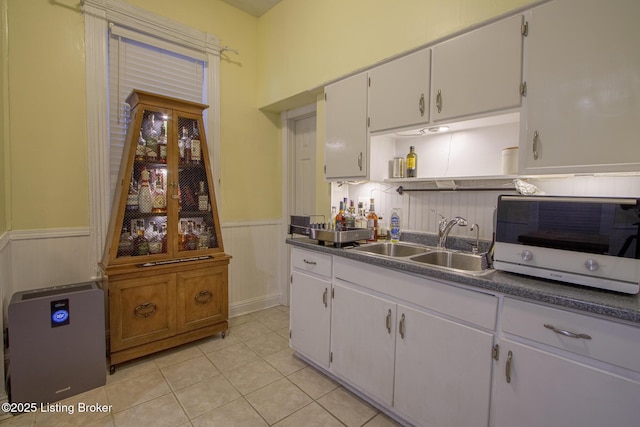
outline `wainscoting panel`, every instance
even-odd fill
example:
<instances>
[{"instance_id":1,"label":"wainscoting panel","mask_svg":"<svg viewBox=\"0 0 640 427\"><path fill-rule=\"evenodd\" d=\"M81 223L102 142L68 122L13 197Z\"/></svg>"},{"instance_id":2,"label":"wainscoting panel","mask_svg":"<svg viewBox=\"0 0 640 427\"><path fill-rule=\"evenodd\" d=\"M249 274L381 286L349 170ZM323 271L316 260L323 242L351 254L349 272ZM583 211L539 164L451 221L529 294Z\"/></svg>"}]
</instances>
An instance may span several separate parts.
<instances>
[{"instance_id":1,"label":"wainscoting panel","mask_svg":"<svg viewBox=\"0 0 640 427\"><path fill-rule=\"evenodd\" d=\"M222 223L222 230L225 252L233 257L229 266L229 297L230 317L236 316L280 304L284 276L282 272L282 255L285 249L284 237L279 219L273 221L238 223Z\"/></svg>"}]
</instances>

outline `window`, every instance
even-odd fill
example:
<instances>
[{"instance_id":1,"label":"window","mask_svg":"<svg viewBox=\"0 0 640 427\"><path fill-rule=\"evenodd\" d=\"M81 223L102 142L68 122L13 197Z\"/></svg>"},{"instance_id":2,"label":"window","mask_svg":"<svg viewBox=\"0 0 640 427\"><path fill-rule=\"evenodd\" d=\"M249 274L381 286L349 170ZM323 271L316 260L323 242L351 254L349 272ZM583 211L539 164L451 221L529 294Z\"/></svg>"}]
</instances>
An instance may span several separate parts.
<instances>
[{"instance_id":1,"label":"window","mask_svg":"<svg viewBox=\"0 0 640 427\"><path fill-rule=\"evenodd\" d=\"M87 126L91 243L92 259L96 259L95 278L102 276L97 264L102 254L109 221L115 181L111 171L117 175L121 156L125 122L122 110L123 98L127 96L132 88L151 91L208 104L205 121L209 154L215 184L217 188L220 174L219 137L219 55L221 48L216 37L154 14L119 0L83 0L82 7L85 19L85 47L87 102ZM181 70L180 87L171 85L172 71ZM112 117L121 126L119 130L110 126ZM117 70L110 69L116 62L109 56L117 53ZM117 76L115 89L110 80ZM149 78L148 70L154 70L153 78ZM142 61L135 67L131 61ZM220 190L216 188L216 195L220 198ZM142 70L137 76L133 69ZM110 132L113 136L110 143Z\"/></svg>"}]
</instances>

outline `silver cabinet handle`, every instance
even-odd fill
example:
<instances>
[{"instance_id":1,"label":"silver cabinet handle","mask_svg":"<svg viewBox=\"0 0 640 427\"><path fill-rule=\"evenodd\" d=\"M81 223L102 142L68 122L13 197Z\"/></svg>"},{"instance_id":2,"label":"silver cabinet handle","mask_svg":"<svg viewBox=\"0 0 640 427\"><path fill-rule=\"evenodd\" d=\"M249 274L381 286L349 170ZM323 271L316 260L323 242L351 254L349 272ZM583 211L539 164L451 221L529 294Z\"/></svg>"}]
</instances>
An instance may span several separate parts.
<instances>
[{"instance_id":1,"label":"silver cabinet handle","mask_svg":"<svg viewBox=\"0 0 640 427\"><path fill-rule=\"evenodd\" d=\"M436 105L438 113L441 113L442 109L442 97L441 90L438 90L438 92L436 98Z\"/></svg>"},{"instance_id":2,"label":"silver cabinet handle","mask_svg":"<svg viewBox=\"0 0 640 427\"><path fill-rule=\"evenodd\" d=\"M360 170L361 172L362 170L362 164L363 154L364 153L360 152L358 158L358 166Z\"/></svg>"},{"instance_id":3,"label":"silver cabinet handle","mask_svg":"<svg viewBox=\"0 0 640 427\"><path fill-rule=\"evenodd\" d=\"M313 261L310 261L306 259L303 259L303 262L310 265L317 265L317 262Z\"/></svg>"},{"instance_id":4,"label":"silver cabinet handle","mask_svg":"<svg viewBox=\"0 0 640 427\"><path fill-rule=\"evenodd\" d=\"M328 302L327 298L328 294L328 290L326 287L323 294L323 303L326 309Z\"/></svg>"},{"instance_id":5,"label":"silver cabinet handle","mask_svg":"<svg viewBox=\"0 0 640 427\"><path fill-rule=\"evenodd\" d=\"M592 340L591 336L590 336L586 334L576 333L565 330L559 329L552 325L548 324L544 324L544 327L551 330L556 333L565 336L572 338L579 339Z\"/></svg>"},{"instance_id":6,"label":"silver cabinet handle","mask_svg":"<svg viewBox=\"0 0 640 427\"><path fill-rule=\"evenodd\" d=\"M539 135L538 131L534 131L533 142L532 148L533 150L533 156L534 160L537 160L539 156L538 146L539 144Z\"/></svg>"},{"instance_id":7,"label":"silver cabinet handle","mask_svg":"<svg viewBox=\"0 0 640 427\"><path fill-rule=\"evenodd\" d=\"M513 355L512 351L509 351L508 353L505 371L506 380L507 384L511 382L511 366Z\"/></svg>"},{"instance_id":8,"label":"silver cabinet handle","mask_svg":"<svg viewBox=\"0 0 640 427\"><path fill-rule=\"evenodd\" d=\"M419 109L421 116L424 116L425 110L425 103L424 94L421 94L419 101Z\"/></svg>"},{"instance_id":9,"label":"silver cabinet handle","mask_svg":"<svg viewBox=\"0 0 640 427\"><path fill-rule=\"evenodd\" d=\"M389 334L391 334L391 317L392 313L390 308L386 317L386 327L388 331Z\"/></svg>"},{"instance_id":10,"label":"silver cabinet handle","mask_svg":"<svg viewBox=\"0 0 640 427\"><path fill-rule=\"evenodd\" d=\"M401 319L399 323L399 332L402 339L404 339L405 333L405 314L403 313L401 317Z\"/></svg>"}]
</instances>

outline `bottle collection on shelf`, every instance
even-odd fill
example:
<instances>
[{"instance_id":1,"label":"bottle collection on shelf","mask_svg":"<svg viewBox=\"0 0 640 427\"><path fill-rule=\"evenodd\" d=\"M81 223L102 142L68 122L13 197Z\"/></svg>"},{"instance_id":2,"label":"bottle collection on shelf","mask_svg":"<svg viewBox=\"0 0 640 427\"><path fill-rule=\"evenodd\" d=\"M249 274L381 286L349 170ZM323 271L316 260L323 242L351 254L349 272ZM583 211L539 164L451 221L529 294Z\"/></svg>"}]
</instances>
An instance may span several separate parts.
<instances>
[{"instance_id":1,"label":"bottle collection on shelf","mask_svg":"<svg viewBox=\"0 0 640 427\"><path fill-rule=\"evenodd\" d=\"M137 146L135 159L138 161L146 161L154 163L167 164L167 123L168 117L163 116L159 113L145 111L145 117L141 128ZM197 120L185 119L180 118L181 126L178 141L179 164L202 164L202 144ZM156 115L160 116L161 120L156 119Z\"/></svg>"},{"instance_id":2,"label":"bottle collection on shelf","mask_svg":"<svg viewBox=\"0 0 640 427\"><path fill-rule=\"evenodd\" d=\"M371 198L368 213L361 202L358 203L358 211L356 212L353 200L349 201L347 198L340 202L339 210L336 210L336 206L332 207L331 221L326 226L322 224L324 228L337 231L344 231L352 229L364 229L368 228L373 230L373 237L370 241L376 241L380 238L386 238L386 228L383 224L382 217L377 215L375 211L375 200Z\"/></svg>"},{"instance_id":3,"label":"bottle collection on shelf","mask_svg":"<svg viewBox=\"0 0 640 427\"><path fill-rule=\"evenodd\" d=\"M141 256L167 253L167 223L161 224L153 220L147 222L143 219L132 220L131 233L126 225L123 227L118 247L118 257L133 256ZM184 219L179 221L178 228L178 251L184 251L199 250L217 247L217 238L213 227L208 227L204 221L195 219Z\"/></svg>"}]
</instances>

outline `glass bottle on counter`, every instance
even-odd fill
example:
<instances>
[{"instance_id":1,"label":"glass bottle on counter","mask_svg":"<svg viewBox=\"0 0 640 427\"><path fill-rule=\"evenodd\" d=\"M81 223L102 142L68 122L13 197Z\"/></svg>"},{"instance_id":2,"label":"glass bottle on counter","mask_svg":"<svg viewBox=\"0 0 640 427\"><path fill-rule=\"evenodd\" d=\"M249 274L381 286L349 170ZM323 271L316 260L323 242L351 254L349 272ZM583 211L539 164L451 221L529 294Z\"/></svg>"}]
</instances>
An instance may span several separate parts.
<instances>
[{"instance_id":1,"label":"glass bottle on counter","mask_svg":"<svg viewBox=\"0 0 640 427\"><path fill-rule=\"evenodd\" d=\"M339 210L335 218L335 230L337 231L341 231L345 229L346 225L346 221L344 209L344 202L340 200Z\"/></svg>"},{"instance_id":2,"label":"glass bottle on counter","mask_svg":"<svg viewBox=\"0 0 640 427\"><path fill-rule=\"evenodd\" d=\"M351 199L350 204L348 211L346 215L346 227L347 229L351 229L355 228L356 213L355 212L354 201L352 200Z\"/></svg>"},{"instance_id":3,"label":"glass bottle on counter","mask_svg":"<svg viewBox=\"0 0 640 427\"><path fill-rule=\"evenodd\" d=\"M197 193L198 210L201 211L205 211L209 210L209 201L208 194L205 190L204 183L205 185L204 181L200 181L199 184L199 190Z\"/></svg>"},{"instance_id":4,"label":"glass bottle on counter","mask_svg":"<svg viewBox=\"0 0 640 427\"><path fill-rule=\"evenodd\" d=\"M367 216L367 228L372 229L373 231L373 238L366 241L373 242L377 241L378 237L378 217L375 211L375 205L374 198L370 198L370 205L369 212Z\"/></svg>"},{"instance_id":5,"label":"glass bottle on counter","mask_svg":"<svg viewBox=\"0 0 640 427\"><path fill-rule=\"evenodd\" d=\"M356 217L355 224L355 228L357 228L362 229L367 228L367 219L364 213L363 203L359 201L358 206L358 213Z\"/></svg>"},{"instance_id":6,"label":"glass bottle on counter","mask_svg":"<svg viewBox=\"0 0 640 427\"><path fill-rule=\"evenodd\" d=\"M150 175L148 169L142 169L141 174L141 183L140 188L138 192L138 197L139 211L142 213L148 213L152 212L153 204L153 198L149 184Z\"/></svg>"},{"instance_id":7,"label":"glass bottle on counter","mask_svg":"<svg viewBox=\"0 0 640 427\"><path fill-rule=\"evenodd\" d=\"M406 176L409 177L417 177L417 155L415 152L415 148L416 147L412 146L410 147L410 151L408 154L406 158L406 172L407 172Z\"/></svg>"}]
</instances>

